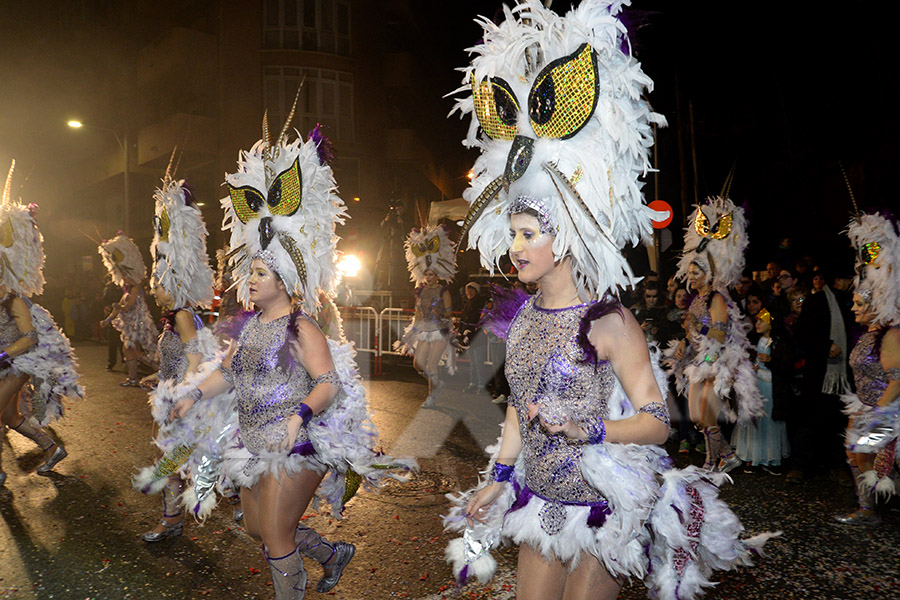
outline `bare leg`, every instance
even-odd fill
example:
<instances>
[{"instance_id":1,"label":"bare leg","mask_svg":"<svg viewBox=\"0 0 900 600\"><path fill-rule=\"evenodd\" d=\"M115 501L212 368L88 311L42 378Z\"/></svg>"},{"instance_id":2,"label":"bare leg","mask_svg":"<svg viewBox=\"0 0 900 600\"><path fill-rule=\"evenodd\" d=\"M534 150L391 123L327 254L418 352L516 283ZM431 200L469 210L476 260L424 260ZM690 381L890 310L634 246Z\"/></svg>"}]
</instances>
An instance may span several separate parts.
<instances>
[{"instance_id":1,"label":"bare leg","mask_svg":"<svg viewBox=\"0 0 900 600\"><path fill-rule=\"evenodd\" d=\"M578 567L567 576L563 600L615 600L618 596L622 586L621 582L613 578L596 557L587 553L582 553Z\"/></svg>"},{"instance_id":2,"label":"bare leg","mask_svg":"<svg viewBox=\"0 0 900 600\"><path fill-rule=\"evenodd\" d=\"M519 549L517 572L517 600L561 600L565 591L568 569L565 564L554 557L548 561L537 551L527 544L522 544Z\"/></svg>"}]
</instances>

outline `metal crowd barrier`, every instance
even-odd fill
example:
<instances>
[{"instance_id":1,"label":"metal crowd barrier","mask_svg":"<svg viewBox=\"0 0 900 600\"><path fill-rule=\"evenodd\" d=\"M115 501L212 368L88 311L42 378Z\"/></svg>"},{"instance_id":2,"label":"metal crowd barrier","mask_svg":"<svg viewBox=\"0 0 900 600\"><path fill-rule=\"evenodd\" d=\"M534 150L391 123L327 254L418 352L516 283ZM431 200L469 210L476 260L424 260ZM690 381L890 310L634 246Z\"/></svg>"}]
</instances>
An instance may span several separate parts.
<instances>
[{"instance_id":1,"label":"metal crowd barrier","mask_svg":"<svg viewBox=\"0 0 900 600\"><path fill-rule=\"evenodd\" d=\"M348 341L354 342L357 353L367 353L373 356L373 375L378 376L383 375L382 356L387 355L402 355L393 345L401 339L406 328L413 321L415 312L411 309L395 308L383 308L379 314L374 307L368 306L357 307L353 306L341 306L339 308L343 322L344 333ZM488 334L485 365L492 366L502 363L503 344ZM467 353L459 357L461 363L468 363Z\"/></svg>"}]
</instances>

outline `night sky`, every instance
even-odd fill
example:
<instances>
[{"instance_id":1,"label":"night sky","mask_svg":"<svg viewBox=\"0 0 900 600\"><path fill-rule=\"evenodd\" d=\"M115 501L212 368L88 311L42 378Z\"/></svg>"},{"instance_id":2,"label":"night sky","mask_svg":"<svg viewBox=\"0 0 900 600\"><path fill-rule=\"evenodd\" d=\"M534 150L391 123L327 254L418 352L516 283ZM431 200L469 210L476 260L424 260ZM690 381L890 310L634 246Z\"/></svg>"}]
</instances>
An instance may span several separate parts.
<instances>
[{"instance_id":1,"label":"night sky","mask_svg":"<svg viewBox=\"0 0 900 600\"><path fill-rule=\"evenodd\" d=\"M838 164L844 163L862 210L896 206L893 178L897 156L895 33L882 9L887 3L850 0L827 10L821 2L786 2L780 3L635 0L629 16L636 56L657 85L649 100L670 122L659 134L659 191L647 186L647 199L663 198L676 208L676 223L681 218L682 188L687 202L693 204L695 191L689 134L692 106L698 176L695 189L699 197L718 193L732 164L737 163L731 197L750 209L750 265L761 269L782 236L792 236L797 251L825 260L844 252L848 243L839 235L852 210ZM132 77L115 61L118 52L151 36L147 23L131 22L116 35L99 37L91 27L72 30L73 14L96 3L50 1L38 3L13 1L0 3L0 164L5 171L11 157L18 159L20 174L33 173L22 198L42 204L42 219L61 219L78 209L67 204L67 192L110 140L88 135L76 140L63 124L73 112L127 112L127 104L109 105L110 86L127 86ZM434 68L447 72L434 94L441 97L457 87L461 75L451 70L467 62L463 49L479 40L480 28L471 21L478 14L494 16L502 2L462 0L451 2L423 2L421 24L432 44L421 53ZM459 149L466 123L444 120L453 100L445 99L434 113L435 127L423 135L440 135L449 166L472 164L475 154ZM555 0L552 7L561 12L571 3ZM683 132L679 151L679 124Z\"/></svg>"}]
</instances>

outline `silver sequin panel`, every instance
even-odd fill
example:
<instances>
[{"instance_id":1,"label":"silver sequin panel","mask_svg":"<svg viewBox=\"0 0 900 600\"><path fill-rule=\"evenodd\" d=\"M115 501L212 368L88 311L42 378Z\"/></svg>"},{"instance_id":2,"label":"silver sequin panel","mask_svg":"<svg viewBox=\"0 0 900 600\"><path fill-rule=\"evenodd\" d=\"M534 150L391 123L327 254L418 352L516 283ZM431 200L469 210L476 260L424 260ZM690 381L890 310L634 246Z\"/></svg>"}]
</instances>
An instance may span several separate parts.
<instances>
[{"instance_id":1,"label":"silver sequin panel","mask_svg":"<svg viewBox=\"0 0 900 600\"><path fill-rule=\"evenodd\" d=\"M891 379L882 367L879 355L875 353L875 343L879 332L866 332L860 338L858 342L849 355L849 360L853 373L858 395L862 403L868 406L874 406L881 398Z\"/></svg>"},{"instance_id":2,"label":"silver sequin panel","mask_svg":"<svg viewBox=\"0 0 900 600\"><path fill-rule=\"evenodd\" d=\"M595 366L582 363L583 353L576 340L580 321L589 305L556 310L539 309L533 297L526 303L510 329L507 345L506 375L512 392L512 402L517 412L523 444L526 484L535 492L547 499L571 502L600 502L605 498L584 480L580 471L583 443L569 441L563 434L550 435L537 421L527 422L527 402L539 402L543 414L554 415L554 420L569 418L580 424L608 418L607 401L614 384L614 375L608 361Z\"/></svg>"},{"instance_id":3,"label":"silver sequin panel","mask_svg":"<svg viewBox=\"0 0 900 600\"><path fill-rule=\"evenodd\" d=\"M158 376L161 381L180 381L183 379L188 367L188 362L185 348L178 333L167 329L160 336L157 348L157 352L159 360L159 367Z\"/></svg>"},{"instance_id":4,"label":"silver sequin panel","mask_svg":"<svg viewBox=\"0 0 900 600\"><path fill-rule=\"evenodd\" d=\"M292 372L285 372L278 364L278 352L285 342L288 315L263 324L255 314L247 323L240 334L237 350L232 359L231 367L233 382L238 400L240 430L242 442L249 451L256 453L265 451L268 445L280 443L286 435L288 418L297 412L299 405L310 392L311 378L302 366L297 364ZM306 428L300 427L295 443L303 443L309 439Z\"/></svg>"}]
</instances>

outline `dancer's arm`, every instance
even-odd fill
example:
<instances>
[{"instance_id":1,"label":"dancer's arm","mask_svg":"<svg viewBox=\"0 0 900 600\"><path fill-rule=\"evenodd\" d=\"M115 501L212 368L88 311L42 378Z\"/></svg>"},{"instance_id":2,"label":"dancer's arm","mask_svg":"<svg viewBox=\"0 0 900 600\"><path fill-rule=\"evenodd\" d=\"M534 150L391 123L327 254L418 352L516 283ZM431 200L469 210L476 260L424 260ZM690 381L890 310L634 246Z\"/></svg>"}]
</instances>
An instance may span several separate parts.
<instances>
[{"instance_id":1,"label":"dancer's arm","mask_svg":"<svg viewBox=\"0 0 900 600\"><path fill-rule=\"evenodd\" d=\"M182 343L186 348L190 347L189 344L197 339L197 330L194 323L193 314L187 310L181 310L176 313L175 322L175 326ZM202 361L202 354L199 352L187 352L188 368L187 373L193 373L197 372Z\"/></svg>"},{"instance_id":2,"label":"dancer's arm","mask_svg":"<svg viewBox=\"0 0 900 600\"><path fill-rule=\"evenodd\" d=\"M0 348L0 355L5 355L7 357L13 357L26 353L36 342L36 335L29 308L23 299L17 296L11 300L9 311L11 316L15 321L16 325L22 336L18 339L4 348Z\"/></svg>"},{"instance_id":3,"label":"dancer's arm","mask_svg":"<svg viewBox=\"0 0 900 600\"><path fill-rule=\"evenodd\" d=\"M504 467L514 467L522 448L522 442L516 409L509 405L507 408L504 426L500 447L496 464L501 465L499 472L503 473ZM470 498L467 505L466 516L471 526L473 519L483 521L488 507L498 498L506 485L510 485L508 481L495 481L483 488ZM498 471L495 466L495 475Z\"/></svg>"},{"instance_id":4,"label":"dancer's arm","mask_svg":"<svg viewBox=\"0 0 900 600\"><path fill-rule=\"evenodd\" d=\"M892 328L885 335L882 341L880 356L881 365L887 374L888 378L888 385L878 403L879 406L886 407L900 396L900 329Z\"/></svg>"},{"instance_id":5,"label":"dancer's arm","mask_svg":"<svg viewBox=\"0 0 900 600\"><path fill-rule=\"evenodd\" d=\"M170 414L170 419L179 418L183 417L195 403L205 397L215 396L219 394L223 393L232 387L230 383L225 379L221 371L217 369L210 374L189 396L179 399L174 406ZM230 354L228 358L230 361Z\"/></svg>"},{"instance_id":6,"label":"dancer's arm","mask_svg":"<svg viewBox=\"0 0 900 600\"><path fill-rule=\"evenodd\" d=\"M714 339L720 343L724 343L726 336L724 327L727 325L728 320L727 305L721 294L714 292L709 310L712 323L709 329L705 334L708 338Z\"/></svg>"},{"instance_id":7,"label":"dancer's arm","mask_svg":"<svg viewBox=\"0 0 900 600\"><path fill-rule=\"evenodd\" d=\"M326 338L315 324L307 318L299 318L297 322L297 332L296 358L316 384L303 401L301 407L308 406L306 417L302 414L290 415L288 422L288 434L282 442L282 449L289 450L293 445L300 427L305 425L312 416L328 408L340 390L340 383L337 377Z\"/></svg>"}]
</instances>

